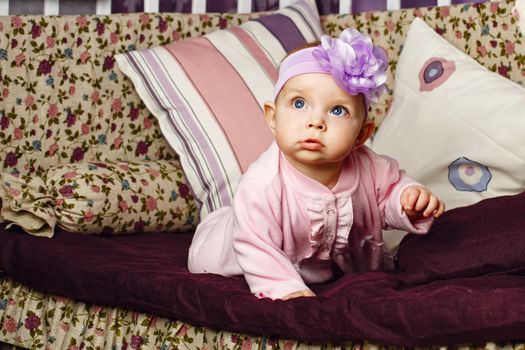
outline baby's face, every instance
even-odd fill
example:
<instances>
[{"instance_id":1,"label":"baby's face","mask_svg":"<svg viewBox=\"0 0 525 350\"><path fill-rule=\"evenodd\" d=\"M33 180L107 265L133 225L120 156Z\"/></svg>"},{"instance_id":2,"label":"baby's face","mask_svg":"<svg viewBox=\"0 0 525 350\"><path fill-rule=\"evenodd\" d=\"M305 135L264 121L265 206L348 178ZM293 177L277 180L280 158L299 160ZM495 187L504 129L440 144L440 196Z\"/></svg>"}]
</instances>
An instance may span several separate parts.
<instances>
[{"instance_id":1,"label":"baby's face","mask_svg":"<svg viewBox=\"0 0 525 350\"><path fill-rule=\"evenodd\" d=\"M338 86L329 74L317 73L309 73L296 76L287 81L276 99L273 118L269 116L268 120L280 148L290 161L309 165L330 163L342 161L352 150L356 144L365 121L365 110L363 96L351 96Z\"/></svg>"}]
</instances>

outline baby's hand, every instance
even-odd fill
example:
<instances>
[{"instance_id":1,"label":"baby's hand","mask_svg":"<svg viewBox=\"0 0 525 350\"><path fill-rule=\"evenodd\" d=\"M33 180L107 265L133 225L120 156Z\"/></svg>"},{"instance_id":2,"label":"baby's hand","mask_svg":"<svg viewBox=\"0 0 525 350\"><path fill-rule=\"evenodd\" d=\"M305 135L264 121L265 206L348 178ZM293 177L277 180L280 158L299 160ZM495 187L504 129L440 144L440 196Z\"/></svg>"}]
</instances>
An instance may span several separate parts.
<instances>
[{"instance_id":1,"label":"baby's hand","mask_svg":"<svg viewBox=\"0 0 525 350\"><path fill-rule=\"evenodd\" d=\"M285 300L289 300L294 298L303 297L313 297L316 295L312 291L307 289L308 290L302 290L294 292L291 293L279 299Z\"/></svg>"},{"instance_id":2,"label":"baby's hand","mask_svg":"<svg viewBox=\"0 0 525 350\"><path fill-rule=\"evenodd\" d=\"M444 212L444 203L440 200L427 189L419 186L410 186L403 190L401 197L401 205L407 215L411 221L420 218L422 216L426 218L432 215L437 218Z\"/></svg>"}]
</instances>

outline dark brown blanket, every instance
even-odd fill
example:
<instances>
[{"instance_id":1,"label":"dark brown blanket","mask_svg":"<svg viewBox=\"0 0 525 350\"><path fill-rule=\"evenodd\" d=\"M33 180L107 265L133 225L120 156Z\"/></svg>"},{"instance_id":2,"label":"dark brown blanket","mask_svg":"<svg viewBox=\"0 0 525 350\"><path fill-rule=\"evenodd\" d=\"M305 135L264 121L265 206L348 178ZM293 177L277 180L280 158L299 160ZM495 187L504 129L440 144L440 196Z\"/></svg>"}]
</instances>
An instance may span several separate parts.
<instances>
[{"instance_id":1,"label":"dark brown blanket","mask_svg":"<svg viewBox=\"0 0 525 350\"><path fill-rule=\"evenodd\" d=\"M181 320L193 324L252 334L283 337L314 342L338 342L362 339L389 345L419 346L516 340L525 337L525 253L525 194L483 201L473 206L451 210L439 219L427 237L407 237L400 248L399 259L401 270L347 275L332 283L315 287L318 297L283 301L259 300L251 295L242 277L228 278L216 275L192 275L186 269L187 250L191 240L191 234L141 234L112 237L89 236L60 232L52 239L38 238L13 230L0 230L0 268L7 276L37 290L53 293L90 303L121 307Z\"/></svg>"}]
</instances>

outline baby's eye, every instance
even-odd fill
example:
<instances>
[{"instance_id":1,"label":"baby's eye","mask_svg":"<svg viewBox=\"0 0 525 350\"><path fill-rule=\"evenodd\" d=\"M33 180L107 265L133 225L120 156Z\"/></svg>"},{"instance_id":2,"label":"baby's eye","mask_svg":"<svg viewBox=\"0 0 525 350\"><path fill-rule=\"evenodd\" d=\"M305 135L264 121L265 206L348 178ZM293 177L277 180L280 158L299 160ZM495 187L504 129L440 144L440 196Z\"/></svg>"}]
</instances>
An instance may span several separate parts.
<instances>
[{"instance_id":1,"label":"baby's eye","mask_svg":"<svg viewBox=\"0 0 525 350\"><path fill-rule=\"evenodd\" d=\"M341 106L336 106L332 108L331 113L332 114L336 116L346 116L348 114L347 109Z\"/></svg>"},{"instance_id":2,"label":"baby's eye","mask_svg":"<svg viewBox=\"0 0 525 350\"><path fill-rule=\"evenodd\" d=\"M296 99L293 103L294 108L299 109L301 109L305 107L305 101L301 99Z\"/></svg>"}]
</instances>

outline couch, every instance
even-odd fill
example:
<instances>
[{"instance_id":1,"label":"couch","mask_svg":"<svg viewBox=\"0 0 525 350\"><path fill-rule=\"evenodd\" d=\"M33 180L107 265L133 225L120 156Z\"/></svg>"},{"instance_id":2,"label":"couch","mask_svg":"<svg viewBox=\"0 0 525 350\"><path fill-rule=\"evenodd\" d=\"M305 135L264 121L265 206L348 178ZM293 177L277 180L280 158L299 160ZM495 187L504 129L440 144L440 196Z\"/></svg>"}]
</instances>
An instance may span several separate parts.
<instances>
[{"instance_id":1,"label":"couch","mask_svg":"<svg viewBox=\"0 0 525 350\"><path fill-rule=\"evenodd\" d=\"M141 251L143 243L162 251L163 243L152 236L167 235L189 242L192 232L199 221L199 211L202 206L189 184L181 159L167 140L158 121L136 91L133 82L118 68L115 55L185 40L218 30L236 26L267 14L215 14L143 13L81 16L10 16L0 18L0 78L3 82L0 103L0 157L3 166L2 189L3 246L0 253L0 341L23 348L68 349L112 349L225 348L229 349L276 348L373 348L395 346L457 346L460 341L465 347L522 348L524 344L514 337L516 330L499 325L489 331L487 337L449 334L443 338L392 338L390 343L375 336L347 339L335 337L333 342L273 335L267 332L241 332L222 324L201 324L166 316L165 312L146 312L143 304L155 302L142 300L129 309L117 304L106 304L101 296L111 294L111 285L107 290L89 291L89 282L78 277L89 270L92 262L79 254L84 243L72 242L73 256L53 245L53 240L90 233L84 247L104 245L103 255L119 247L114 237L127 232L137 256L150 253ZM415 17L420 18L456 47L490 70L522 86L525 81L525 46L513 11L514 1L499 2L322 16L322 31L335 36L349 25L370 34L375 43L387 51L390 59L388 92L372 109L370 113L379 131L393 102L395 70L408 28ZM79 265L75 274L60 281L48 280L47 269L65 264ZM86 292L81 296L62 295L54 286L70 284ZM113 300L134 298L136 288L148 288L137 281L128 281L130 294L117 296ZM166 285L150 286L161 297ZM55 257L51 266L39 254ZM499 331L501 336L489 339ZM111 275L103 281L111 283Z\"/></svg>"}]
</instances>

